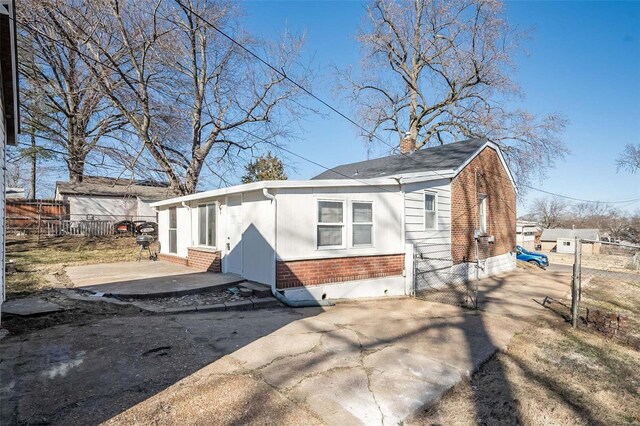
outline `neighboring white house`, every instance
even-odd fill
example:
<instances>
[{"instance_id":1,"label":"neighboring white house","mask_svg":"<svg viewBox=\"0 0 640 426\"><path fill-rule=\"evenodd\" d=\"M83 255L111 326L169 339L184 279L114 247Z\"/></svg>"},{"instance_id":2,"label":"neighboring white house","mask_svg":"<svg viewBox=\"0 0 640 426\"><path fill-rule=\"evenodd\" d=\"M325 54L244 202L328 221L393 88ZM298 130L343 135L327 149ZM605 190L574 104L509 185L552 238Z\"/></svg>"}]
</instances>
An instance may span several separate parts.
<instances>
[{"instance_id":1,"label":"neighboring white house","mask_svg":"<svg viewBox=\"0 0 640 426\"><path fill-rule=\"evenodd\" d=\"M159 237L162 259L200 268L237 274L249 280L267 284L291 300L332 299L411 294L413 290L413 247L447 246L450 265L470 263L475 228L492 254L486 261L484 270L489 274L514 269L515 215L515 185L498 147L484 140L472 140L413 152L410 157L398 155L337 167L310 180L296 181L264 181L208 191L166 200L152 204L158 211ZM480 186L462 188L458 182L474 182L473 174L484 167L498 172L499 176L486 173ZM452 218L465 216L465 227L452 231ZM502 195L493 196L492 190L500 185ZM514 205L502 208L506 200Z\"/></svg>"},{"instance_id":2,"label":"neighboring white house","mask_svg":"<svg viewBox=\"0 0 640 426\"><path fill-rule=\"evenodd\" d=\"M598 229L577 229L553 228L543 230L541 237L542 250L547 252L568 253L575 253L575 239L578 238L589 241L582 244L582 250L584 254L599 254L600 244L596 242L600 240Z\"/></svg>"},{"instance_id":3,"label":"neighboring white house","mask_svg":"<svg viewBox=\"0 0 640 426\"><path fill-rule=\"evenodd\" d=\"M528 250L535 250L535 235L539 230L536 222L530 221L518 220L516 223L516 244L521 246Z\"/></svg>"},{"instance_id":4,"label":"neighboring white house","mask_svg":"<svg viewBox=\"0 0 640 426\"><path fill-rule=\"evenodd\" d=\"M16 135L19 130L19 120L17 72L17 61L15 31L15 14L13 0L0 0L0 135L0 164L2 172L1 181L2 212L0 219L0 257L1 261L0 306L0 316L1 314L1 306L5 299L5 230L6 208L6 145L16 145Z\"/></svg>"},{"instance_id":5,"label":"neighboring white house","mask_svg":"<svg viewBox=\"0 0 640 426\"><path fill-rule=\"evenodd\" d=\"M69 203L69 219L74 220L83 220L88 219L116 221L127 220L142 220L155 221L155 212L149 204L175 195L166 185L143 181L133 181L129 179L118 179L102 177L85 176L81 183L61 182L56 183L55 199L64 201Z\"/></svg>"}]
</instances>

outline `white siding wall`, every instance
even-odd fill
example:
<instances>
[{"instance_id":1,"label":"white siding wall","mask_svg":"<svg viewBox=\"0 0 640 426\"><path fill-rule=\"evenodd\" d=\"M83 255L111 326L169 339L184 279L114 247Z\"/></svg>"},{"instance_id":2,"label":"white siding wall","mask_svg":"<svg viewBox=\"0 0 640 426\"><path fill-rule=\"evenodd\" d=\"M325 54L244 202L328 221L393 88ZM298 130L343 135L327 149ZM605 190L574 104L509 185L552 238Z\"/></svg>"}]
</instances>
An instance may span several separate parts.
<instances>
[{"instance_id":1,"label":"white siding wall","mask_svg":"<svg viewBox=\"0 0 640 426\"><path fill-rule=\"evenodd\" d=\"M94 215L95 219L106 220L121 220L127 216L137 216L138 206L138 200L134 198L100 197L66 195L64 198L69 201L71 219L78 220L83 219L88 215Z\"/></svg>"},{"instance_id":2,"label":"white siding wall","mask_svg":"<svg viewBox=\"0 0 640 426\"><path fill-rule=\"evenodd\" d=\"M270 285L273 281L275 267L274 244L274 207L270 200L266 199L260 190L243 194L242 213L242 276L247 279ZM198 247L198 235L199 225L198 206L214 202L218 203L216 222L216 248L222 251L223 272L227 253L226 243L228 235L226 224L228 211L225 197L220 197L194 201L189 204L191 210L181 206L177 206L178 244L178 256L187 258L188 252L188 247ZM168 253L168 235L169 215L167 207L158 212L159 238L163 253Z\"/></svg>"},{"instance_id":3,"label":"white siding wall","mask_svg":"<svg viewBox=\"0 0 640 426\"><path fill-rule=\"evenodd\" d=\"M1 269L0 274L1 281L0 286L0 317L1 315L1 306L5 299L5 257L6 253L5 246L5 227L6 205L5 193L6 183L6 173L5 169L6 159L5 153L6 141L4 114L4 108L2 99L0 99L0 167L1 165L0 179L2 210L0 214L0 253L1 259L0 264Z\"/></svg>"},{"instance_id":4,"label":"white siding wall","mask_svg":"<svg viewBox=\"0 0 640 426\"><path fill-rule=\"evenodd\" d=\"M404 246L402 228L403 200L397 186L388 186L386 190L370 187L311 188L281 189L277 191L278 209L278 257L282 260L291 260L404 253ZM345 202L346 216L346 248L334 249L317 249L316 244L317 204L318 200L341 200ZM374 226L372 247L351 247L351 203L355 201L372 201Z\"/></svg>"},{"instance_id":5,"label":"white siding wall","mask_svg":"<svg viewBox=\"0 0 640 426\"><path fill-rule=\"evenodd\" d=\"M427 242L435 244L451 244L451 200L450 179L442 179L433 181L413 183L404 185L405 197L405 219L406 239L407 243L417 242ZM437 230L425 230L424 217L424 197L425 191L428 191L437 193Z\"/></svg>"}]
</instances>

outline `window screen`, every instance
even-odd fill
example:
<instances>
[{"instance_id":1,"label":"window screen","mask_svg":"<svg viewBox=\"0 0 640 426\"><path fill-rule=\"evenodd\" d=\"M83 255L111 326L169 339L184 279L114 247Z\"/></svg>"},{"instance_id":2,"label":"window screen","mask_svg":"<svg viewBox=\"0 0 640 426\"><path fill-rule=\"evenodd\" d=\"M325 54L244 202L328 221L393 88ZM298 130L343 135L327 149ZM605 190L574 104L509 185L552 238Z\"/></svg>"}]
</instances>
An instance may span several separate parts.
<instances>
[{"instance_id":1,"label":"window screen","mask_svg":"<svg viewBox=\"0 0 640 426\"><path fill-rule=\"evenodd\" d=\"M436 229L436 218L437 220L436 211L436 195L431 193L425 193L424 215L425 217L425 229L432 230Z\"/></svg>"},{"instance_id":2,"label":"window screen","mask_svg":"<svg viewBox=\"0 0 640 426\"><path fill-rule=\"evenodd\" d=\"M340 201L318 201L318 214L317 243L318 247L322 247L343 246L344 215L344 204Z\"/></svg>"},{"instance_id":3,"label":"window screen","mask_svg":"<svg viewBox=\"0 0 640 426\"><path fill-rule=\"evenodd\" d=\"M199 245L215 247L216 245L216 212L215 203L203 205L198 207L198 221L199 225L198 236L198 241Z\"/></svg>"},{"instance_id":4,"label":"window screen","mask_svg":"<svg viewBox=\"0 0 640 426\"><path fill-rule=\"evenodd\" d=\"M352 242L353 246L370 245L372 244L373 218L372 203L358 202L354 202L352 205L352 221L353 225L352 232Z\"/></svg>"},{"instance_id":5,"label":"window screen","mask_svg":"<svg viewBox=\"0 0 640 426\"><path fill-rule=\"evenodd\" d=\"M173 254L177 253L177 215L176 208L174 207L169 209L169 253L173 253Z\"/></svg>"}]
</instances>

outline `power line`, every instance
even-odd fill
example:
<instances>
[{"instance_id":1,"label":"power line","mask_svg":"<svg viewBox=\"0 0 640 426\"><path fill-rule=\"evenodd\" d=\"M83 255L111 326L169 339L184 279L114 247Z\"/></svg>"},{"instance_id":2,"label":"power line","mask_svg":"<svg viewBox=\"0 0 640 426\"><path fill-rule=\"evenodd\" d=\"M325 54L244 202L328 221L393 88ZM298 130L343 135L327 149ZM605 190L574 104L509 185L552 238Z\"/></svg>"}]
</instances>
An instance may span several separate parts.
<instances>
[{"instance_id":1,"label":"power line","mask_svg":"<svg viewBox=\"0 0 640 426\"><path fill-rule=\"evenodd\" d=\"M180 5L217 32L231 42L263 64L286 79L305 93L325 106L370 136L375 138L392 149L396 148L375 134L369 131L354 120L324 100L313 93L301 84L289 77L285 71L277 68L257 54L239 42L188 6L183 3L182 0L174 0ZM576 201L595 203L620 204L627 203L640 200L638 199L610 202L587 200L557 194L539 189L525 184L520 184L525 188ZM400 152L400 154L420 165L420 163L412 157L404 153ZM435 171L436 174L444 178L445 176ZM293 155L303 158L294 153ZM307 161L313 162L307 159Z\"/></svg>"}]
</instances>

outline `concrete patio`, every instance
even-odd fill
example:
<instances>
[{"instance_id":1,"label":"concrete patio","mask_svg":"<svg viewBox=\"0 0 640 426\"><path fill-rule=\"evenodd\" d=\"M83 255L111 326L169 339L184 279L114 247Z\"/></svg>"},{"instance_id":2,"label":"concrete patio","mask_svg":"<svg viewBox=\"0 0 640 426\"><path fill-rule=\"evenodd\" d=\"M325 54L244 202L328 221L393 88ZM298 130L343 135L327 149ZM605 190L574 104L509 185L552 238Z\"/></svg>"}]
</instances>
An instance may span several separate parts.
<instances>
[{"instance_id":1,"label":"concrete patio","mask_svg":"<svg viewBox=\"0 0 640 426\"><path fill-rule=\"evenodd\" d=\"M206 272L201 272L188 267L167 262L140 261L142 262L126 262L75 266L66 268L67 275L75 288L91 292L101 292L109 295L137 298L151 298L179 296L205 292L227 287L244 281L240 276L233 274Z\"/></svg>"},{"instance_id":2,"label":"concrete patio","mask_svg":"<svg viewBox=\"0 0 640 426\"><path fill-rule=\"evenodd\" d=\"M482 288L487 300L480 312L408 298L341 304L327 308L283 309L241 312L210 312L162 316L114 316L76 325L63 325L39 331L32 339L8 337L0 345L2 351L0 369L6 384L1 390L3 417L18 423L28 419L55 424L99 423L107 420L109 424L183 424L186 418L190 424L249 424L398 424L417 410L434 404L445 391L473 371L546 309L537 304L546 296L559 297L568 292L567 275L520 271L483 281Z\"/></svg>"}]
</instances>

